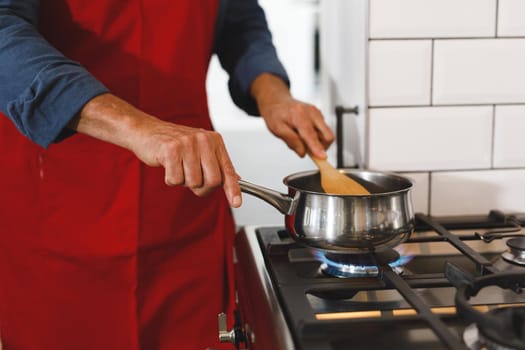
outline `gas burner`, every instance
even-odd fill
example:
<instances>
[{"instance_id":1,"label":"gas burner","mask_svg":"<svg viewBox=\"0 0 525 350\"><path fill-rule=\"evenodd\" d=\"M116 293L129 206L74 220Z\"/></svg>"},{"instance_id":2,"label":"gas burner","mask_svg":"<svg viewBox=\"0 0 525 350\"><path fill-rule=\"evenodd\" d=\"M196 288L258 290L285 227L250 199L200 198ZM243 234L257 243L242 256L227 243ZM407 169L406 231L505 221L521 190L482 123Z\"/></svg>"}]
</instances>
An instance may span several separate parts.
<instances>
[{"instance_id":1,"label":"gas burner","mask_svg":"<svg viewBox=\"0 0 525 350\"><path fill-rule=\"evenodd\" d=\"M523 266L525 266L525 237L518 237L509 239L506 243L510 250L510 251L502 253L502 256L505 260L511 263Z\"/></svg>"},{"instance_id":2,"label":"gas burner","mask_svg":"<svg viewBox=\"0 0 525 350\"><path fill-rule=\"evenodd\" d=\"M455 285L457 289L455 297L455 302L458 314L465 320L469 322L473 322L477 327L479 332L479 340L474 341L480 343L482 349L525 349L525 308L521 302L518 306L512 305L497 308L484 313L477 310L469 303L469 299L474 296L478 295L481 289L491 286L496 286L502 289L513 290L516 294L520 294L525 286L525 275L522 271L514 272L500 272L482 276L474 277L451 263L446 262L445 273L450 282Z\"/></svg>"},{"instance_id":3,"label":"gas burner","mask_svg":"<svg viewBox=\"0 0 525 350\"><path fill-rule=\"evenodd\" d=\"M525 307L510 307L506 308L500 308L489 311L488 314L498 319L501 323L509 326L504 329L502 334L501 330L495 331L494 329L481 327L474 323L467 327L463 334L463 338L468 348L472 350L513 350L525 348Z\"/></svg>"},{"instance_id":4,"label":"gas burner","mask_svg":"<svg viewBox=\"0 0 525 350\"><path fill-rule=\"evenodd\" d=\"M340 254L317 251L315 254L318 260L322 262L320 269L324 275L333 277L342 278L369 277L376 277L379 273L379 265L388 264L396 273L401 274L404 266L411 258L401 255L393 249L383 251L371 253L347 254Z\"/></svg>"}]
</instances>

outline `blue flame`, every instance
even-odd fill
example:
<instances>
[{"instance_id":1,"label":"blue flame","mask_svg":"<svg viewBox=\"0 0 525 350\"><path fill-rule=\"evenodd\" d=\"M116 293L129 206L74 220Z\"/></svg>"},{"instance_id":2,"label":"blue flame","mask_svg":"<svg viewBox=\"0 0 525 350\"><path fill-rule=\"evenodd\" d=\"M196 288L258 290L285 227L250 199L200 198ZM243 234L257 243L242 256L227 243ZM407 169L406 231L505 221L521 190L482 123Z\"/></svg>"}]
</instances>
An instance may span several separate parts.
<instances>
[{"instance_id":1,"label":"blue flame","mask_svg":"<svg viewBox=\"0 0 525 350\"><path fill-rule=\"evenodd\" d=\"M337 277L364 276L374 276L378 274L379 268L375 265L360 265L334 261L326 257L325 253L316 249L313 253L316 258L322 263L322 268L326 270L326 272ZM407 264L413 259L414 255L403 255L401 253L399 258L388 265L395 270L401 268Z\"/></svg>"}]
</instances>

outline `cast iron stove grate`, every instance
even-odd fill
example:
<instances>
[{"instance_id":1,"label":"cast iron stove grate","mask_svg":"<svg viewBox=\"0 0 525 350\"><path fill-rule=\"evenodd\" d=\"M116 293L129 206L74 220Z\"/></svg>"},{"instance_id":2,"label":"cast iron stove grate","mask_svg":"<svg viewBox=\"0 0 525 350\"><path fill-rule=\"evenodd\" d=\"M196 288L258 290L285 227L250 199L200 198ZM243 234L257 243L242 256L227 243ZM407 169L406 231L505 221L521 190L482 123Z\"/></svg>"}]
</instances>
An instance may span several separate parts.
<instances>
[{"instance_id":1,"label":"cast iron stove grate","mask_svg":"<svg viewBox=\"0 0 525 350\"><path fill-rule=\"evenodd\" d=\"M456 266L453 255L447 261L440 272L434 271L402 275L397 274L387 263L378 265L379 272L377 277L358 279L346 284L340 280L317 278L309 272L315 270L315 263L306 263L296 272L292 273L286 265L290 264L288 260L290 250L300 248L295 244L273 244L265 240L263 232L259 232L259 241L266 253L267 265L274 281L278 286L277 293L282 302L286 317L295 330L292 334L299 348L305 350L337 349L352 345L354 349L366 348L366 336L382 337L382 330L391 330L418 329L425 328L433 332L441 345L431 344L426 348L463 350L467 349L462 337L462 331L471 322L484 323L479 317L489 318L488 325L495 320L489 313L483 314L479 312L468 303L468 299L489 284L484 284L492 278L497 286L519 293L525 284L525 267L518 271L502 272L484 255L471 248L465 241L481 240L481 235L455 235L448 230L457 229L487 229L503 227L486 233L494 239L516 234L515 230L520 230L523 220L493 210L487 217L476 217L472 219L442 218L438 220L422 214L416 214L416 230L433 230L438 234L426 237L413 236L407 243L422 243L443 242L451 245L461 252L461 259L470 261L469 267L465 270L462 262ZM395 316L393 312L379 310L389 303L377 301L378 312L382 313L382 317L360 317L344 319L325 319L312 317L311 305L304 296L306 294L326 296L335 290L335 295L352 295L361 291L375 291L396 290L404 299L414 312L401 318ZM420 296L419 289L453 287L458 290L456 296L457 312L440 314ZM361 334L349 343L344 342L338 343L341 332L351 334ZM384 344L396 349L396 340L385 338ZM525 339L519 339L514 345L517 349L525 343ZM279 234L284 239L287 233L281 230ZM481 287L476 287L476 281L481 281ZM525 305L525 300L517 299ZM503 344L509 339L502 339ZM479 318L474 320L472 314Z\"/></svg>"}]
</instances>

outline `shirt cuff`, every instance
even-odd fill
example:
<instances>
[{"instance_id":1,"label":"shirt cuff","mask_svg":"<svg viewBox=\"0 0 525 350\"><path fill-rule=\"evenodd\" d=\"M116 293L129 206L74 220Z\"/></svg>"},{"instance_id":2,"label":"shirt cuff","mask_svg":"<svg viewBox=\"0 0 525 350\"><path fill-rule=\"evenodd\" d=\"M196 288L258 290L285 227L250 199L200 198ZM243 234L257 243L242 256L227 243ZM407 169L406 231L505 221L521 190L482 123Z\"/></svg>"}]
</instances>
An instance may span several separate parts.
<instances>
[{"instance_id":1,"label":"shirt cuff","mask_svg":"<svg viewBox=\"0 0 525 350\"><path fill-rule=\"evenodd\" d=\"M32 141L46 148L51 144L72 135L74 131L67 128L67 124L75 117L89 100L101 94L108 92L107 88L90 74L81 66L75 63L64 65L52 65L45 68L38 74L31 84L18 98L7 105L7 112L21 132Z\"/></svg>"},{"instance_id":2,"label":"shirt cuff","mask_svg":"<svg viewBox=\"0 0 525 350\"><path fill-rule=\"evenodd\" d=\"M269 50L246 56L241 59L237 65L233 76L229 81L229 87L232 98L235 103L249 114L255 116L260 115L256 101L251 95L250 89L253 82L258 76L264 73L268 73L273 74L279 77L290 87L290 82L286 71L278 59L274 50L269 48Z\"/></svg>"}]
</instances>

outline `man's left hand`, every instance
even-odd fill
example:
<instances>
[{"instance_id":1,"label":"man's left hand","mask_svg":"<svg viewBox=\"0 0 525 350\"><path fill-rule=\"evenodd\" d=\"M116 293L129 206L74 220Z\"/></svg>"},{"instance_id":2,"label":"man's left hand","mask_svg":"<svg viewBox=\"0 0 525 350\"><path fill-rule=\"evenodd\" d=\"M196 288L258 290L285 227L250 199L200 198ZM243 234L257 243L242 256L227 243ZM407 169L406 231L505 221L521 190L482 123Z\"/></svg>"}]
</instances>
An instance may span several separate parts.
<instances>
[{"instance_id":1,"label":"man's left hand","mask_svg":"<svg viewBox=\"0 0 525 350\"><path fill-rule=\"evenodd\" d=\"M299 101L292 97L286 84L278 77L268 74L263 74L254 81L252 88L252 93L257 101L260 112L269 130L276 136L280 138L293 150L302 157L308 152L317 157L323 159L327 157L325 151L334 140L335 136L324 120L322 115L318 108L310 104Z\"/></svg>"}]
</instances>

